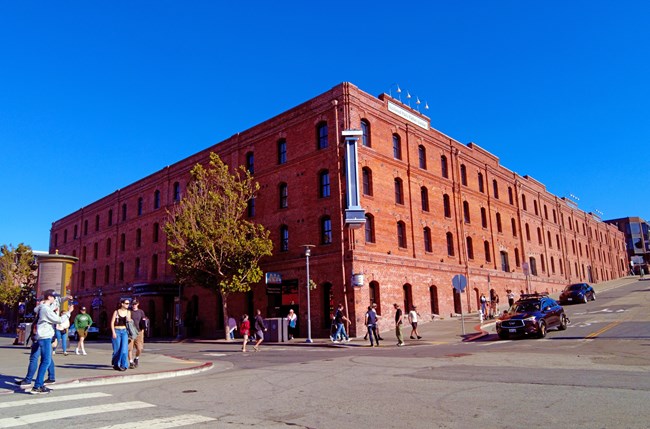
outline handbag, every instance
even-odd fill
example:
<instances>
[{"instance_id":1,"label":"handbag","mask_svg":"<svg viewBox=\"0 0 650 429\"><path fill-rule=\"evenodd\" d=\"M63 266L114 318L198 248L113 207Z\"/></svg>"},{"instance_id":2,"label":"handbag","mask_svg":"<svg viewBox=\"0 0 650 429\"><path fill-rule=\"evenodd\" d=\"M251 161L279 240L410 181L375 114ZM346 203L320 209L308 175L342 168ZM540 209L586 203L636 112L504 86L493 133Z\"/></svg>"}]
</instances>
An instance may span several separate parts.
<instances>
[{"instance_id":1,"label":"handbag","mask_svg":"<svg viewBox=\"0 0 650 429\"><path fill-rule=\"evenodd\" d=\"M128 320L126 324L126 328L128 336L129 339L133 339L137 337L139 333L139 332L133 321L134 320Z\"/></svg>"}]
</instances>

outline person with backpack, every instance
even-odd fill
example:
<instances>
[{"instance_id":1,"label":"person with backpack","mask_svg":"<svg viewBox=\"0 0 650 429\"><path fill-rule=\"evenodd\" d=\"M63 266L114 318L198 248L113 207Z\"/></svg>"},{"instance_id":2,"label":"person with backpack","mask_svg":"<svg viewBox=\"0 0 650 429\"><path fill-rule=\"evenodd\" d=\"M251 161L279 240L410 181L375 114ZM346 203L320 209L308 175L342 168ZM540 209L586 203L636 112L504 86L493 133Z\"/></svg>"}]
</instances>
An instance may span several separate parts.
<instances>
[{"instance_id":1,"label":"person with backpack","mask_svg":"<svg viewBox=\"0 0 650 429\"><path fill-rule=\"evenodd\" d=\"M128 353L129 361L129 369L134 369L138 367L140 355L144 349L144 339L145 335L147 318L143 310L139 308L139 302L137 299L133 299L131 304L132 306L131 317L138 331L138 335L129 342L129 349ZM135 350L135 356L134 353L134 348Z\"/></svg>"},{"instance_id":2,"label":"person with backpack","mask_svg":"<svg viewBox=\"0 0 650 429\"><path fill-rule=\"evenodd\" d=\"M334 318L334 322L336 326L336 331L332 338L332 342L336 343L345 341L348 342L350 341L345 329L344 322L349 320L347 318L343 313L343 304L339 302Z\"/></svg>"},{"instance_id":3,"label":"person with backpack","mask_svg":"<svg viewBox=\"0 0 650 429\"><path fill-rule=\"evenodd\" d=\"M264 339L264 332L267 331L266 324L264 319L261 314L261 310L258 309L255 320L255 327L257 340L253 348L256 352L259 351L259 346Z\"/></svg>"},{"instance_id":4,"label":"person with backpack","mask_svg":"<svg viewBox=\"0 0 650 429\"><path fill-rule=\"evenodd\" d=\"M379 337L377 329L377 315L375 311L371 308L373 307L369 306L365 315L365 323L370 341L370 346L373 347L373 338L374 336L375 347L379 347Z\"/></svg>"}]
</instances>

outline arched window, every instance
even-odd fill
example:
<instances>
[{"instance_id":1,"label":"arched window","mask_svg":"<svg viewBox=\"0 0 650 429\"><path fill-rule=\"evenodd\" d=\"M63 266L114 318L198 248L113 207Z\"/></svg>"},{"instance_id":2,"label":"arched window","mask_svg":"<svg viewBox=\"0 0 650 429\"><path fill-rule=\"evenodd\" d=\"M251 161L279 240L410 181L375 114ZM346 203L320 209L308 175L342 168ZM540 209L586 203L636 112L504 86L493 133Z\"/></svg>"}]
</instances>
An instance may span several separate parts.
<instances>
[{"instance_id":1,"label":"arched window","mask_svg":"<svg viewBox=\"0 0 650 429\"><path fill-rule=\"evenodd\" d=\"M370 124L368 120L364 119L362 119L360 123L361 127L362 135L362 145L366 147L371 147L371 141Z\"/></svg>"},{"instance_id":2,"label":"arched window","mask_svg":"<svg viewBox=\"0 0 650 429\"><path fill-rule=\"evenodd\" d=\"M448 172L448 168L447 157L444 155L442 155L440 159L441 163L441 176L444 178L449 178Z\"/></svg>"},{"instance_id":3,"label":"arched window","mask_svg":"<svg viewBox=\"0 0 650 429\"><path fill-rule=\"evenodd\" d=\"M527 241L531 241L530 230L529 225L527 222L525 225L526 237Z\"/></svg>"},{"instance_id":4,"label":"arched window","mask_svg":"<svg viewBox=\"0 0 650 429\"><path fill-rule=\"evenodd\" d=\"M422 169L426 170L427 169L426 156L426 150L424 146L419 144L418 149L419 167Z\"/></svg>"},{"instance_id":5,"label":"arched window","mask_svg":"<svg viewBox=\"0 0 650 429\"><path fill-rule=\"evenodd\" d=\"M106 256L110 256L111 252L112 245L112 241L111 238L107 238L106 243Z\"/></svg>"},{"instance_id":6,"label":"arched window","mask_svg":"<svg viewBox=\"0 0 650 429\"><path fill-rule=\"evenodd\" d=\"M286 252L289 248L289 235L288 226L286 225L281 225L280 228L280 251Z\"/></svg>"},{"instance_id":7,"label":"arched window","mask_svg":"<svg viewBox=\"0 0 650 429\"><path fill-rule=\"evenodd\" d=\"M246 168L251 175L254 174L254 153L249 151L246 155Z\"/></svg>"},{"instance_id":8,"label":"arched window","mask_svg":"<svg viewBox=\"0 0 650 429\"><path fill-rule=\"evenodd\" d=\"M483 175L480 171L477 176L479 192L484 193L485 191L484 186Z\"/></svg>"},{"instance_id":9,"label":"arched window","mask_svg":"<svg viewBox=\"0 0 650 429\"><path fill-rule=\"evenodd\" d=\"M493 194L494 198L499 199L499 194L498 183L496 179L494 179L493 182Z\"/></svg>"},{"instance_id":10,"label":"arched window","mask_svg":"<svg viewBox=\"0 0 650 429\"><path fill-rule=\"evenodd\" d=\"M112 226L113 222L113 210L111 209L109 209L108 214L108 222L107 222L109 227Z\"/></svg>"},{"instance_id":11,"label":"arched window","mask_svg":"<svg viewBox=\"0 0 650 429\"><path fill-rule=\"evenodd\" d=\"M468 259L472 260L474 259L473 246L473 242L471 237L466 237L467 253L467 255Z\"/></svg>"},{"instance_id":12,"label":"arched window","mask_svg":"<svg viewBox=\"0 0 650 429\"><path fill-rule=\"evenodd\" d=\"M433 251L432 247L432 243L431 230L429 227L425 227L423 231L424 244L424 248L426 252L431 252Z\"/></svg>"},{"instance_id":13,"label":"arched window","mask_svg":"<svg viewBox=\"0 0 650 429\"><path fill-rule=\"evenodd\" d=\"M497 212L496 215L497 232L502 233L502 224L501 217L500 213Z\"/></svg>"},{"instance_id":14,"label":"arched window","mask_svg":"<svg viewBox=\"0 0 650 429\"><path fill-rule=\"evenodd\" d=\"M517 233L516 222L514 218L511 218L511 225L512 233L513 237L517 237Z\"/></svg>"},{"instance_id":15,"label":"arched window","mask_svg":"<svg viewBox=\"0 0 650 429\"><path fill-rule=\"evenodd\" d=\"M158 255L153 253L151 261L151 278L155 280L158 276Z\"/></svg>"},{"instance_id":16,"label":"arched window","mask_svg":"<svg viewBox=\"0 0 650 429\"><path fill-rule=\"evenodd\" d=\"M429 212L429 208L428 189L422 185L421 190L421 195L422 211L427 212Z\"/></svg>"},{"instance_id":17,"label":"arched window","mask_svg":"<svg viewBox=\"0 0 650 429\"><path fill-rule=\"evenodd\" d=\"M397 232L398 246L401 248L406 248L407 246L406 233L406 226L404 222L400 220L397 224Z\"/></svg>"},{"instance_id":18,"label":"arched window","mask_svg":"<svg viewBox=\"0 0 650 429\"><path fill-rule=\"evenodd\" d=\"M330 176L328 170L324 170L319 173L319 195L321 198L330 197Z\"/></svg>"},{"instance_id":19,"label":"arched window","mask_svg":"<svg viewBox=\"0 0 650 429\"><path fill-rule=\"evenodd\" d=\"M447 218L451 218L451 211L450 198L448 194L444 194L443 197L443 208L444 216Z\"/></svg>"},{"instance_id":20,"label":"arched window","mask_svg":"<svg viewBox=\"0 0 650 429\"><path fill-rule=\"evenodd\" d=\"M483 207L481 207L481 224L483 228L487 228L488 226L487 217L487 213L485 208Z\"/></svg>"},{"instance_id":21,"label":"arched window","mask_svg":"<svg viewBox=\"0 0 650 429\"><path fill-rule=\"evenodd\" d=\"M160 191L158 190L157 189L154 193L154 209L159 209L160 207L161 202L160 197Z\"/></svg>"},{"instance_id":22,"label":"arched window","mask_svg":"<svg viewBox=\"0 0 650 429\"><path fill-rule=\"evenodd\" d=\"M454 244L453 235L451 232L447 232L446 235L446 239L448 256L453 256L455 255Z\"/></svg>"},{"instance_id":23,"label":"arched window","mask_svg":"<svg viewBox=\"0 0 650 429\"><path fill-rule=\"evenodd\" d=\"M159 241L159 230L160 232L159 222L158 224L157 222L153 224L152 237L153 237L152 241L155 243Z\"/></svg>"},{"instance_id":24,"label":"arched window","mask_svg":"<svg viewBox=\"0 0 650 429\"><path fill-rule=\"evenodd\" d=\"M328 127L326 122L322 122L317 125L317 149L324 149L328 147Z\"/></svg>"},{"instance_id":25,"label":"arched window","mask_svg":"<svg viewBox=\"0 0 650 429\"><path fill-rule=\"evenodd\" d=\"M467 173L466 166L463 164L461 164L460 169L461 180L461 184L464 186L467 186Z\"/></svg>"},{"instance_id":26,"label":"arched window","mask_svg":"<svg viewBox=\"0 0 650 429\"><path fill-rule=\"evenodd\" d=\"M374 217L370 214L366 214L365 217L366 222L365 223L365 239L366 243L374 243L375 241Z\"/></svg>"},{"instance_id":27,"label":"arched window","mask_svg":"<svg viewBox=\"0 0 650 429\"><path fill-rule=\"evenodd\" d=\"M527 211L527 207L526 196L522 194L522 206L523 210Z\"/></svg>"},{"instance_id":28,"label":"arched window","mask_svg":"<svg viewBox=\"0 0 650 429\"><path fill-rule=\"evenodd\" d=\"M471 223L470 211L469 204L467 201L464 201L463 204L463 208L464 222L468 224Z\"/></svg>"},{"instance_id":29,"label":"arched window","mask_svg":"<svg viewBox=\"0 0 650 429\"><path fill-rule=\"evenodd\" d=\"M491 262L491 249L489 241L485 240L484 243L485 262Z\"/></svg>"},{"instance_id":30,"label":"arched window","mask_svg":"<svg viewBox=\"0 0 650 429\"><path fill-rule=\"evenodd\" d=\"M283 164L287 162L287 147L286 140L284 139L280 139L277 143L277 161L279 165Z\"/></svg>"},{"instance_id":31,"label":"arched window","mask_svg":"<svg viewBox=\"0 0 650 429\"><path fill-rule=\"evenodd\" d=\"M321 218L321 244L332 244L332 224L330 216L325 216Z\"/></svg>"},{"instance_id":32,"label":"arched window","mask_svg":"<svg viewBox=\"0 0 650 429\"><path fill-rule=\"evenodd\" d=\"M136 238L135 242L136 248L140 248L142 244L142 235L141 230L139 227L136 231Z\"/></svg>"},{"instance_id":33,"label":"arched window","mask_svg":"<svg viewBox=\"0 0 650 429\"><path fill-rule=\"evenodd\" d=\"M127 217L127 204L125 203L123 204L122 205L122 221L126 221Z\"/></svg>"},{"instance_id":34,"label":"arched window","mask_svg":"<svg viewBox=\"0 0 650 429\"><path fill-rule=\"evenodd\" d=\"M376 304L377 304L377 314L380 314L380 307L381 309L380 300L380 287L378 282L376 281L371 281L369 284L369 305Z\"/></svg>"},{"instance_id":35,"label":"arched window","mask_svg":"<svg viewBox=\"0 0 650 429\"><path fill-rule=\"evenodd\" d=\"M395 199L395 203L398 204L404 204L403 189L403 183L401 179L399 178L395 178L394 181Z\"/></svg>"},{"instance_id":36,"label":"arched window","mask_svg":"<svg viewBox=\"0 0 650 429\"><path fill-rule=\"evenodd\" d=\"M287 208L288 206L288 186L286 183L282 182L279 186L279 207L282 208Z\"/></svg>"},{"instance_id":37,"label":"arched window","mask_svg":"<svg viewBox=\"0 0 650 429\"><path fill-rule=\"evenodd\" d=\"M173 201L175 202L179 202L181 198L181 193L180 184L179 182L175 182L173 185Z\"/></svg>"},{"instance_id":38,"label":"arched window","mask_svg":"<svg viewBox=\"0 0 650 429\"><path fill-rule=\"evenodd\" d=\"M120 251L124 252L125 251L126 239L126 234L124 233L123 232L120 236Z\"/></svg>"},{"instance_id":39,"label":"arched window","mask_svg":"<svg viewBox=\"0 0 650 429\"><path fill-rule=\"evenodd\" d=\"M143 214L143 199L144 198L140 197L137 202L137 215L140 216Z\"/></svg>"},{"instance_id":40,"label":"arched window","mask_svg":"<svg viewBox=\"0 0 650 429\"><path fill-rule=\"evenodd\" d=\"M372 173L371 169L367 167L363 167L362 170L362 184L363 188L362 191L364 195L372 196L373 194L372 177Z\"/></svg>"},{"instance_id":41,"label":"arched window","mask_svg":"<svg viewBox=\"0 0 650 429\"><path fill-rule=\"evenodd\" d=\"M513 191L512 187L509 186L508 188L508 192L509 202L511 205L514 204L514 198Z\"/></svg>"},{"instance_id":42,"label":"arched window","mask_svg":"<svg viewBox=\"0 0 650 429\"><path fill-rule=\"evenodd\" d=\"M515 255L515 262L517 267L520 267L520 259L518 247L514 249Z\"/></svg>"},{"instance_id":43,"label":"arched window","mask_svg":"<svg viewBox=\"0 0 650 429\"><path fill-rule=\"evenodd\" d=\"M104 271L104 284L106 285L109 283L110 279L110 267L107 265L106 264Z\"/></svg>"},{"instance_id":44,"label":"arched window","mask_svg":"<svg viewBox=\"0 0 650 429\"><path fill-rule=\"evenodd\" d=\"M401 137L397 134L393 134L392 138L393 144L393 154L395 159L401 160L402 158Z\"/></svg>"}]
</instances>

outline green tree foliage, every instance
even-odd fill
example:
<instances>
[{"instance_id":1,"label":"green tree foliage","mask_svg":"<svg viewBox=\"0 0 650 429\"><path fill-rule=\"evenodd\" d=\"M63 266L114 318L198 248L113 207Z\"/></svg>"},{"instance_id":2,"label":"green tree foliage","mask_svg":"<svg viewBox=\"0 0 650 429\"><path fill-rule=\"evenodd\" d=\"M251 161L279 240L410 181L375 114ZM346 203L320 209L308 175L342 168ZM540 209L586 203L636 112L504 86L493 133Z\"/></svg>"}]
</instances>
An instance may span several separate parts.
<instances>
[{"instance_id":1,"label":"green tree foliage","mask_svg":"<svg viewBox=\"0 0 650 429\"><path fill-rule=\"evenodd\" d=\"M21 243L16 249L11 245L3 244L0 248L0 302L10 307L15 306L19 300L28 298L36 283L36 266L31 247Z\"/></svg>"},{"instance_id":2,"label":"green tree foliage","mask_svg":"<svg viewBox=\"0 0 650 429\"><path fill-rule=\"evenodd\" d=\"M260 281L263 274L258 264L262 257L271 255L272 245L268 231L261 225L250 222L245 219L248 204L260 187L245 168L241 167L231 174L228 168L215 153L211 153L208 168L198 164L190 171L192 178L180 203L168 212L168 220L164 226L170 250L168 263L173 267L178 282L182 284L198 284L220 293L222 299L224 320L228 318L227 301L228 295L235 292L245 292L250 290L250 284Z\"/></svg>"}]
</instances>

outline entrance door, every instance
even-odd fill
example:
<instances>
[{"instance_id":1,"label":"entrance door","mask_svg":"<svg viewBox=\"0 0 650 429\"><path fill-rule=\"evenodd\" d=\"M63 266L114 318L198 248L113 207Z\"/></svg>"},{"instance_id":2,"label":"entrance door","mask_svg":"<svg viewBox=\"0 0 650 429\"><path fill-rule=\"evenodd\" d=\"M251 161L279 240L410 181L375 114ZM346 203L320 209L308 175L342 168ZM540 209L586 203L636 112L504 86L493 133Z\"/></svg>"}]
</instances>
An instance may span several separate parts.
<instances>
[{"instance_id":1,"label":"entrance door","mask_svg":"<svg viewBox=\"0 0 650 429\"><path fill-rule=\"evenodd\" d=\"M462 309L461 298L460 293L454 288L452 288L453 292L454 302L454 310L456 314L460 314L462 313Z\"/></svg>"}]
</instances>

